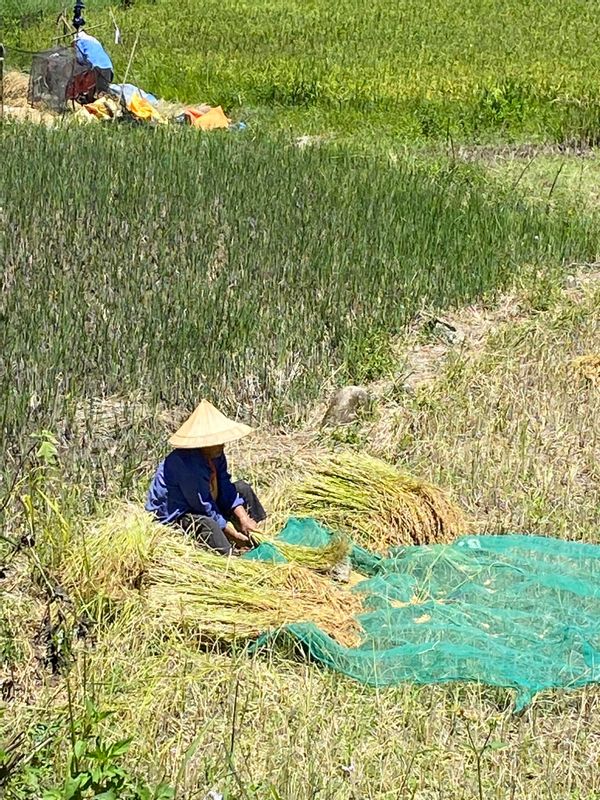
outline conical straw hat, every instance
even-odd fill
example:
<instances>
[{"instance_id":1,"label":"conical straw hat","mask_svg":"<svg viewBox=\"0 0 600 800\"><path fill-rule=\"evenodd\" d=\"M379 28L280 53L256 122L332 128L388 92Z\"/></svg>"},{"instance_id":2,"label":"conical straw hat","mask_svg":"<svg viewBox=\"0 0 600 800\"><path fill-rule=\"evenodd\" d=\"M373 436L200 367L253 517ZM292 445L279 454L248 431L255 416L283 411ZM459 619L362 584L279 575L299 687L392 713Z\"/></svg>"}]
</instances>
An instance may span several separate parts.
<instances>
[{"instance_id":1,"label":"conical straw hat","mask_svg":"<svg viewBox=\"0 0 600 800\"><path fill-rule=\"evenodd\" d=\"M252 428L244 424L235 422L227 418L206 400L202 400L193 413L171 437L168 442L175 448L197 448L208 447L227 443L244 437L253 432Z\"/></svg>"}]
</instances>

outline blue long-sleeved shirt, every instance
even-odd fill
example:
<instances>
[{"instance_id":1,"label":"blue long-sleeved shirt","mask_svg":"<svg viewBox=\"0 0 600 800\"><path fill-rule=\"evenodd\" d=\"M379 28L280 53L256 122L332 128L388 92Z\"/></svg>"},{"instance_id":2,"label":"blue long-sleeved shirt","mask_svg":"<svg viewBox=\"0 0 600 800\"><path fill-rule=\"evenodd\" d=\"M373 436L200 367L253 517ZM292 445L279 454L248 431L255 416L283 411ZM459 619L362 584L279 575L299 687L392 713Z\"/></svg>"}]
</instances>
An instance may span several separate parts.
<instances>
[{"instance_id":1,"label":"blue long-sleeved shirt","mask_svg":"<svg viewBox=\"0 0 600 800\"><path fill-rule=\"evenodd\" d=\"M216 470L218 490L217 501L213 499L210 489L211 469L209 462L198 449L175 449L159 465L150 486L145 508L155 516L160 523L168 524L189 513L202 515L214 519L223 530L227 523L226 517L237 507L244 504L231 479L224 454L212 460Z\"/></svg>"}]
</instances>

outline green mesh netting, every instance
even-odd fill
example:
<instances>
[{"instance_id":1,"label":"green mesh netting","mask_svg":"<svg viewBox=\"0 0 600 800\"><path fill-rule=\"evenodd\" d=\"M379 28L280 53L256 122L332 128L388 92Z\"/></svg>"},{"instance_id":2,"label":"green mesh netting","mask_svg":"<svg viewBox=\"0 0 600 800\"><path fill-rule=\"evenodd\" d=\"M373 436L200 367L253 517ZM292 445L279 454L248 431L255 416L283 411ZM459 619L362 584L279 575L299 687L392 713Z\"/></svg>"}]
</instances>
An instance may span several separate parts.
<instances>
[{"instance_id":1,"label":"green mesh netting","mask_svg":"<svg viewBox=\"0 0 600 800\"><path fill-rule=\"evenodd\" d=\"M385 559L354 545L351 552L353 567L369 577L353 589L365 595L364 612L358 619L364 635L360 647L351 649L341 646L311 623L287 626L285 634L302 644L310 657L365 684L380 686L408 682L423 684L469 680L517 690L516 710L526 706L537 692L551 688L572 688L600 681L600 546L526 535L464 536L452 544L398 548ZM289 543L323 546L331 534L312 519L291 519L279 537ZM281 560L281 556L272 545L261 545L248 557Z\"/></svg>"}]
</instances>

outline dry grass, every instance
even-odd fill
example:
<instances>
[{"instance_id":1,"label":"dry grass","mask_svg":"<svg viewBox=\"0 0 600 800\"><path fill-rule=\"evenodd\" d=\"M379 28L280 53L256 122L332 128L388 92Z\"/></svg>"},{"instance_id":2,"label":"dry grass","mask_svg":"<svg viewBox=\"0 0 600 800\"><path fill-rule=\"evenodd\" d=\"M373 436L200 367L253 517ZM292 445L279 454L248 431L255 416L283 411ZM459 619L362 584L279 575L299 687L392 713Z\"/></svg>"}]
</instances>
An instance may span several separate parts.
<instances>
[{"instance_id":1,"label":"dry grass","mask_svg":"<svg viewBox=\"0 0 600 800\"><path fill-rule=\"evenodd\" d=\"M584 283L579 290L560 293L547 311L530 313L520 322L498 327L474 356L458 353L451 355L437 381L404 398L402 407L394 399L380 405L377 419L361 432L373 451L418 471L433 482L444 481L467 510L477 530L488 532L527 532L598 541L599 517L600 394L589 381L574 378L573 359L600 350L600 326L597 283Z\"/></svg>"},{"instance_id":2,"label":"dry grass","mask_svg":"<svg viewBox=\"0 0 600 800\"><path fill-rule=\"evenodd\" d=\"M578 797L593 800L600 788L596 765L600 750L594 723L600 716L600 693L594 688L572 694L547 695L521 716L512 715L508 692L475 687L397 687L377 692L311 666L272 657L191 652L176 638L164 637L161 649L146 631L117 628L75 665L71 678L73 686L92 686L98 703L117 712L106 724L111 737L135 735L129 765L155 779L163 776L177 786L177 800L199 800L213 790L231 798L313 800L316 794L340 800L410 797L426 800L478 798L480 784L485 798L534 800ZM39 688L33 705L10 706L0 737L54 713L61 698L54 687ZM482 754L480 780L470 739L480 748L491 730L493 747Z\"/></svg>"},{"instance_id":3,"label":"dry grass","mask_svg":"<svg viewBox=\"0 0 600 800\"><path fill-rule=\"evenodd\" d=\"M6 106L20 107L28 107L29 76L30 75L12 70L5 73L3 81L4 102Z\"/></svg>"},{"instance_id":4,"label":"dry grass","mask_svg":"<svg viewBox=\"0 0 600 800\"><path fill-rule=\"evenodd\" d=\"M596 354L590 354L576 357L572 363L575 373L583 378L594 386L600 382L600 355Z\"/></svg>"}]
</instances>

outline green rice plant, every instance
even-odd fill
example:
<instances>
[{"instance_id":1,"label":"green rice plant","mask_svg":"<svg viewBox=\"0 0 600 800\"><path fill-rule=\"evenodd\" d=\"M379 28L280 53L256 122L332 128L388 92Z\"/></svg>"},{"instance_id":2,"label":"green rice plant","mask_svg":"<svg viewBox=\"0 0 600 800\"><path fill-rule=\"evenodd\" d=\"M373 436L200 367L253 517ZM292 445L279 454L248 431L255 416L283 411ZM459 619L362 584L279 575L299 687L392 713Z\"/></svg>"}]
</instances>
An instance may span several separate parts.
<instances>
[{"instance_id":1,"label":"green rice plant","mask_svg":"<svg viewBox=\"0 0 600 800\"><path fill-rule=\"evenodd\" d=\"M487 183L475 167L431 168L402 160L395 164L359 158L344 150L290 147L288 140L228 134L205 136L189 131L120 128L75 130L6 125L0 131L0 249L3 259L0 311L4 376L0 407L0 440L8 470L17 465L30 432L46 428L58 434L63 472L89 482L93 498L132 488L147 463L162 454L171 422L159 412L184 413L206 395L225 411L253 421L296 422L335 374L359 376L361 355L373 353L373 342L391 341L423 305L444 306L467 301L505 286L525 266L560 269L562 264L596 259L598 220L526 203L518 194Z\"/></svg>"},{"instance_id":2,"label":"green rice plant","mask_svg":"<svg viewBox=\"0 0 600 800\"><path fill-rule=\"evenodd\" d=\"M500 8L489 0L443 0L433 8L404 1L375 0L366 8L357 0L343 0L337 4L316 0L309 7L300 0L250 3L184 0L175 6L169 0L137 1L131 11L116 11L125 43L120 47L112 44L112 20L105 0L97 0L85 14L109 49L119 78L123 78L139 30L138 45L127 77L157 95L192 103L211 102L285 130L291 127L300 134L331 132L375 143L385 137L450 141L527 138L597 141L600 119L596 76L600 63L596 45L600 26L594 5L587 0L570 0L558 5L535 0L525 4L509 0ZM47 47L55 33L55 19L62 6L45 0L26 0L25 4L7 0L3 4L7 43L33 48ZM13 24L24 17L25 27Z\"/></svg>"},{"instance_id":3,"label":"green rice plant","mask_svg":"<svg viewBox=\"0 0 600 800\"><path fill-rule=\"evenodd\" d=\"M465 523L461 512L441 489L414 477L384 461L364 454L347 452L324 457L312 465L305 478L297 484L285 487L280 496L279 503L285 503L288 513L314 517L333 530L342 531L362 546L385 553L393 546L447 542L464 531Z\"/></svg>"}]
</instances>

